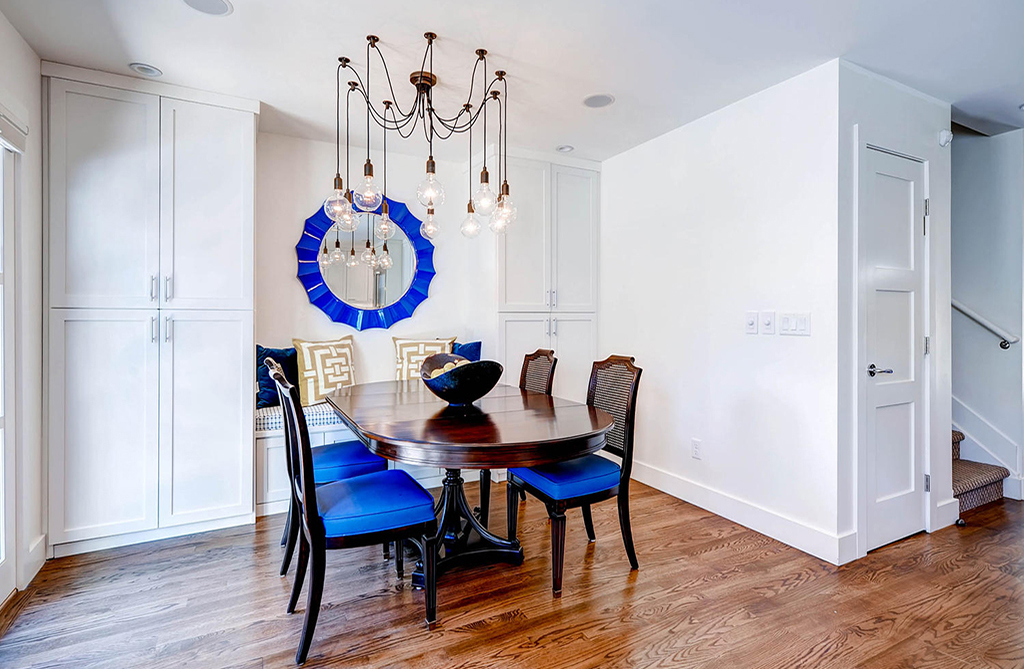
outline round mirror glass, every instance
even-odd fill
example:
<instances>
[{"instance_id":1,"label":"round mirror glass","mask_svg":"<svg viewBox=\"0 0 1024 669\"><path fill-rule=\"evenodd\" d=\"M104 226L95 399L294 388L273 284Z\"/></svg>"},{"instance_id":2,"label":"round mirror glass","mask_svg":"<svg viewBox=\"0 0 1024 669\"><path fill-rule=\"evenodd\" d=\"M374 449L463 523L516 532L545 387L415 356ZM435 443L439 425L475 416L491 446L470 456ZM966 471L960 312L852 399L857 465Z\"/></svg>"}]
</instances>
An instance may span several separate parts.
<instances>
[{"instance_id":1,"label":"round mirror glass","mask_svg":"<svg viewBox=\"0 0 1024 669\"><path fill-rule=\"evenodd\" d=\"M385 256L384 242L373 235L380 218L377 214L359 213L359 226L355 232L342 232L335 223L324 237L319 256L321 273L328 288L340 300L357 309L380 309L398 302L410 287L416 270L416 253L404 231L396 224L391 225L394 235L386 241L387 251ZM327 251L326 262L323 251L324 247Z\"/></svg>"}]
</instances>

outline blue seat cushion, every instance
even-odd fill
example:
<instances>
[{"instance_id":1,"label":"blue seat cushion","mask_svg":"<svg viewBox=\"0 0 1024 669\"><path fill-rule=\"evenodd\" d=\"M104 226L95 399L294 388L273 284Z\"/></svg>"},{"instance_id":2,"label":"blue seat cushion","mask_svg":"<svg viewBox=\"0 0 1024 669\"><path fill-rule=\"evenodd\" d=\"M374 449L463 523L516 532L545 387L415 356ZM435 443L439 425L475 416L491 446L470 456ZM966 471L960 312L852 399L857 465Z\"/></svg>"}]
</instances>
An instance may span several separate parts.
<instances>
[{"instance_id":1,"label":"blue seat cushion","mask_svg":"<svg viewBox=\"0 0 1024 669\"><path fill-rule=\"evenodd\" d=\"M389 530L434 520L434 501L432 496L403 470L387 470L342 480L318 487L316 491L317 505L325 527L327 537L343 537Z\"/></svg>"},{"instance_id":2,"label":"blue seat cushion","mask_svg":"<svg viewBox=\"0 0 1024 669\"><path fill-rule=\"evenodd\" d=\"M589 455L577 459L529 468L510 468L509 473L539 490L552 499L562 500L603 491L618 485L620 477L620 468L616 463L597 455Z\"/></svg>"},{"instance_id":3,"label":"blue seat cushion","mask_svg":"<svg viewBox=\"0 0 1024 669\"><path fill-rule=\"evenodd\" d=\"M313 447L312 451L314 468L314 480L317 485L362 475L387 470L386 460L370 452L362 442L357 440L348 441Z\"/></svg>"}]
</instances>

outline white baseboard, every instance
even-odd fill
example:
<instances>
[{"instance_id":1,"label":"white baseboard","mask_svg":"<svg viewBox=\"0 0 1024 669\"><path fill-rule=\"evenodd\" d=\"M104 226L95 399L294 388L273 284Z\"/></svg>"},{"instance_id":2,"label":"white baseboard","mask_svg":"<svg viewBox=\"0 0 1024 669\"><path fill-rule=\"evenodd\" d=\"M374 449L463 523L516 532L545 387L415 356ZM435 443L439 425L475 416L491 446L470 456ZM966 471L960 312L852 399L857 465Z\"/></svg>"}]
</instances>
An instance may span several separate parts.
<instances>
[{"instance_id":1,"label":"white baseboard","mask_svg":"<svg viewBox=\"0 0 1024 669\"><path fill-rule=\"evenodd\" d=\"M755 504L707 487L657 467L634 460L632 478L643 483L761 533L799 550L836 565L851 561L857 558L856 532L848 532L841 535L835 535L768 510Z\"/></svg>"},{"instance_id":2,"label":"white baseboard","mask_svg":"<svg viewBox=\"0 0 1024 669\"><path fill-rule=\"evenodd\" d=\"M178 526L92 539L71 542L50 546L50 558L56 558L136 544L216 530L255 523L255 514L247 514L239 516Z\"/></svg>"},{"instance_id":3,"label":"white baseboard","mask_svg":"<svg viewBox=\"0 0 1024 669\"><path fill-rule=\"evenodd\" d=\"M19 590L26 589L45 562L46 558L46 534L41 534L30 542L27 551L21 555L17 561L17 586Z\"/></svg>"},{"instance_id":4,"label":"white baseboard","mask_svg":"<svg viewBox=\"0 0 1024 669\"><path fill-rule=\"evenodd\" d=\"M1003 481L1003 497L1016 500L1024 500L1024 479L1019 476L1012 476L1013 475Z\"/></svg>"},{"instance_id":5,"label":"white baseboard","mask_svg":"<svg viewBox=\"0 0 1024 669\"><path fill-rule=\"evenodd\" d=\"M959 501L954 497L937 503L935 507L934 514L929 520L927 531L934 532L954 524L959 517Z\"/></svg>"},{"instance_id":6,"label":"white baseboard","mask_svg":"<svg viewBox=\"0 0 1024 669\"><path fill-rule=\"evenodd\" d=\"M288 501L287 499L281 500L263 503L258 503L256 506L256 517L260 517L269 515L273 515L287 512L288 508Z\"/></svg>"}]
</instances>

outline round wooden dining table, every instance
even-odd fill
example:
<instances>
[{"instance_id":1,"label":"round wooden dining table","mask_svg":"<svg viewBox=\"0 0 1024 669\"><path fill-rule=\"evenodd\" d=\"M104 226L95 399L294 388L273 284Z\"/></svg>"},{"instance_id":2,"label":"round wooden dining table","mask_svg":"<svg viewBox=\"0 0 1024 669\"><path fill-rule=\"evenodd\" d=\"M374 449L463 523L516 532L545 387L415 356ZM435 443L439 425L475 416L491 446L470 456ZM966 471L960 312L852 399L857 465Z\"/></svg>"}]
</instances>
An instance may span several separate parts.
<instances>
[{"instance_id":1,"label":"round wooden dining table","mask_svg":"<svg viewBox=\"0 0 1024 669\"><path fill-rule=\"evenodd\" d=\"M524 554L518 540L509 540L491 533L473 511L465 495L462 468L495 469L540 465L568 460L597 452L605 445L605 435L614 423L611 415L593 406L500 384L481 399L466 407L453 407L431 393L420 380L366 383L342 389L326 398L343 421L372 452L390 460L415 465L435 466L445 470L442 492L435 509L439 522L439 535L444 552L437 564L439 574L453 567L495 562L522 564ZM422 583L421 569L417 568L413 584Z\"/></svg>"}]
</instances>

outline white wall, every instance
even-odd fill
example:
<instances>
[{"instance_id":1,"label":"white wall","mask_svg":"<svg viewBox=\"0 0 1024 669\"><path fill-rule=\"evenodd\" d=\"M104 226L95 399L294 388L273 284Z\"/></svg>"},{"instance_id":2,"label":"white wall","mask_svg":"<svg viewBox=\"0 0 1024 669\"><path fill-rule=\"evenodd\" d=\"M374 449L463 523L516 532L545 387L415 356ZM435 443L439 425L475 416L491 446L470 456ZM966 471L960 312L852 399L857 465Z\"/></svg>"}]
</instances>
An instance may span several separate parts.
<instances>
[{"instance_id":1,"label":"white wall","mask_svg":"<svg viewBox=\"0 0 1024 669\"><path fill-rule=\"evenodd\" d=\"M938 132L950 128L950 105L929 97L900 84L871 73L842 61L839 72L840 113L839 202L839 440L838 525L842 543L842 562L866 554L866 493L858 473L864 466L864 450L859 448L859 398L867 362L858 358L858 292L857 229L855 212L857 156L867 143L924 161L930 207L927 241L929 251L928 276L931 305L928 311L928 331L932 344L927 366L929 397L925 465L932 482L926 510L926 528L932 532L954 522L958 515L957 501L952 497L951 467L950 412L950 149L938 146Z\"/></svg>"},{"instance_id":2,"label":"white wall","mask_svg":"<svg viewBox=\"0 0 1024 669\"><path fill-rule=\"evenodd\" d=\"M1024 129L989 137L958 129L952 148L952 288L954 297L989 320L1019 336L1024 328L1021 305L1024 300ZM1014 475L1004 486L1006 495L1021 499L1021 445L1024 441L1024 398L1022 394L1022 349L1020 345L1004 350L998 347L998 338L955 310L952 319L953 368L953 423L969 435L962 446L962 458L1005 465Z\"/></svg>"},{"instance_id":3,"label":"white wall","mask_svg":"<svg viewBox=\"0 0 1024 669\"><path fill-rule=\"evenodd\" d=\"M16 234L17 262L18 323L14 333L17 338L18 392L16 412L17 433L17 579L19 588L24 588L42 565L45 558L45 476L41 434L42 418L42 162L40 59L4 17L0 13L0 102L17 114L23 114L29 129L27 148L22 160L19 222Z\"/></svg>"},{"instance_id":4,"label":"white wall","mask_svg":"<svg viewBox=\"0 0 1024 669\"><path fill-rule=\"evenodd\" d=\"M485 228L476 240L465 239L458 231L465 214L468 186L464 165L438 161L437 174L446 189L446 202L435 210L442 231L435 242L434 262L437 273L431 285L429 298L420 305L410 319L403 320L387 330L377 329L358 332L346 325L334 323L310 302L296 275L297 267L295 249L306 218L316 212L331 187L335 169L335 144L259 132L257 139L256 201L256 297L255 322L257 342L269 346L289 346L293 337L319 341L351 334L355 335L358 383L394 379L395 360L392 336L431 338L456 335L460 341L483 340L483 356L497 356L495 311L480 302L486 297L493 303L494 252L493 235ZM388 148L389 197L407 204L421 221L426 211L415 201L415 188L424 176L425 158L394 153ZM352 174L360 176L366 149L353 149ZM377 179L381 179L382 157L376 153L373 158Z\"/></svg>"},{"instance_id":5,"label":"white wall","mask_svg":"<svg viewBox=\"0 0 1024 669\"><path fill-rule=\"evenodd\" d=\"M635 477L827 560L837 561L837 355L838 63L831 62L734 104L604 162L602 168L599 354L633 354L644 371L638 403ZM743 318L747 310L812 311L812 337L746 335ZM702 439L702 460L691 459L690 438Z\"/></svg>"}]
</instances>

